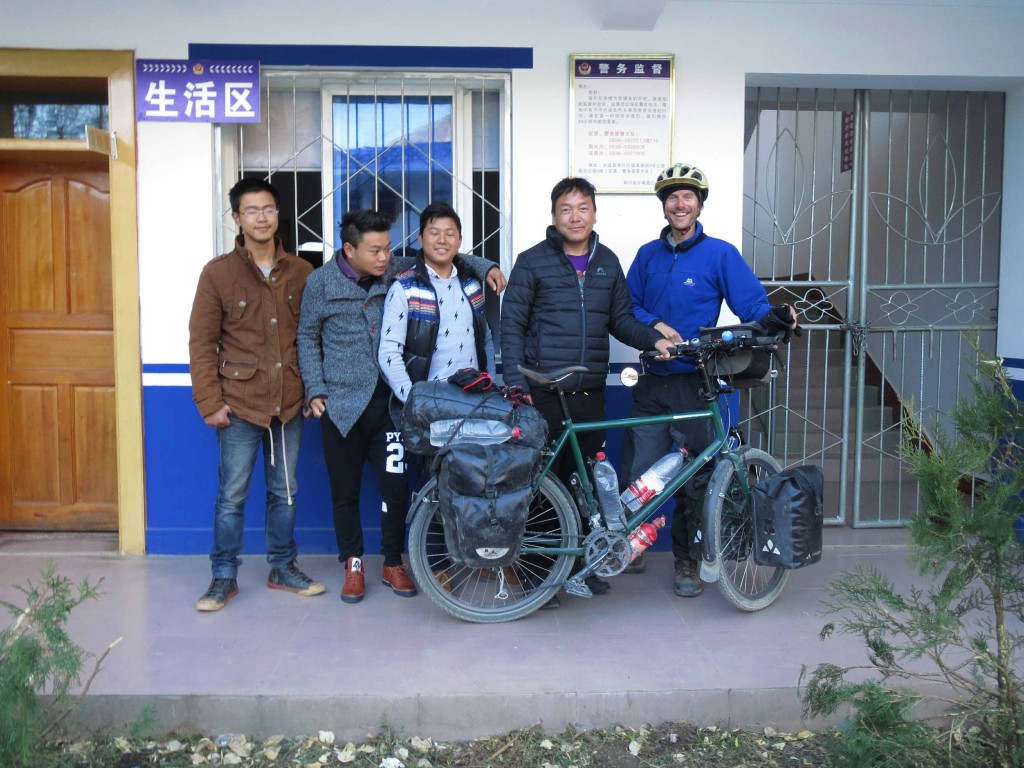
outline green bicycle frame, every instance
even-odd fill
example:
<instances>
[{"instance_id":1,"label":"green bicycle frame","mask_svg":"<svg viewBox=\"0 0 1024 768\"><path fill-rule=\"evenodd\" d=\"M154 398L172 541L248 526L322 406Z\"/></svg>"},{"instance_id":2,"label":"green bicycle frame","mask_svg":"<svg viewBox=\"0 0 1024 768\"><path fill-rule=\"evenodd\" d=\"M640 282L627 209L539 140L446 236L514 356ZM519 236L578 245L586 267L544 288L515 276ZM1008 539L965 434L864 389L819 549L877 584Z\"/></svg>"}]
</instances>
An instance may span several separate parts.
<instances>
[{"instance_id":1,"label":"green bicycle frame","mask_svg":"<svg viewBox=\"0 0 1024 768\"><path fill-rule=\"evenodd\" d=\"M718 454L728 458L740 469L740 459L728 446L728 436L725 429L717 396L708 402L707 409L682 413L576 423L569 416L563 422L565 430L552 447L551 454L534 484L535 492L567 445L572 453L588 509L579 511L586 516L597 504L593 486L589 479L584 458L580 449L577 434L584 432L693 421L710 420L715 434L714 440L699 454L684 466L682 471L671 480L660 493L647 501L628 519L624 535L629 535L671 497L702 468ZM583 556L583 547L545 546L543 536L534 537L526 536L521 545L521 552L532 554ZM745 473L737 471L742 483L746 485Z\"/></svg>"}]
</instances>

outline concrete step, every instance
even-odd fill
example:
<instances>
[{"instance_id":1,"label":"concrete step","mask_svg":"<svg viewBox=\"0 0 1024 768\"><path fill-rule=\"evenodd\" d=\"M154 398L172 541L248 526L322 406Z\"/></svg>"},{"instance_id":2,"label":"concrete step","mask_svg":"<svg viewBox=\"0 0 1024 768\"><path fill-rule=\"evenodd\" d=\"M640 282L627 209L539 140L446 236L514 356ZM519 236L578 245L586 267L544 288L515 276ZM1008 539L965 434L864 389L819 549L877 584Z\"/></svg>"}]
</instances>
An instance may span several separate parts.
<instances>
[{"instance_id":1,"label":"concrete step","mask_svg":"<svg viewBox=\"0 0 1024 768\"><path fill-rule=\"evenodd\" d=\"M842 439L842 435L819 430L815 431L785 432L780 430L775 433L775 440L773 445L786 446L785 450L790 454L803 454L820 451L826 446L834 444ZM895 456L899 450L900 440L899 434L895 432L887 432L880 435L875 435L866 441L867 452L880 452Z\"/></svg>"},{"instance_id":2,"label":"concrete step","mask_svg":"<svg viewBox=\"0 0 1024 768\"><path fill-rule=\"evenodd\" d=\"M887 482L912 479L903 462L893 457L884 457L875 454L861 457L861 482ZM803 463L817 464L822 466L824 478L828 482L839 481L841 472L841 457L838 447L822 453L807 453L795 451L783 454L772 453L785 467ZM854 470L854 459L851 455L847 469L847 482L852 481Z\"/></svg>"},{"instance_id":3,"label":"concrete step","mask_svg":"<svg viewBox=\"0 0 1024 768\"><path fill-rule=\"evenodd\" d=\"M774 412L769 419L762 419L762 422L770 421L776 430L783 429L793 432L800 432L806 430L823 429L837 433L842 427L844 414L849 411L849 422L851 429L854 427L856 414L852 409L845 408L839 403L832 404L828 407L810 403L805 406L802 402L791 404L789 409ZM864 408L864 424L873 426L891 424L889 409L878 406L872 406Z\"/></svg>"},{"instance_id":4,"label":"concrete step","mask_svg":"<svg viewBox=\"0 0 1024 768\"><path fill-rule=\"evenodd\" d=\"M779 350L778 356L786 368L796 368L806 366L809 359L818 364L824 364L842 369L845 364L846 354L842 349L830 348L792 348ZM854 370L857 366L857 360L851 360Z\"/></svg>"},{"instance_id":5,"label":"concrete step","mask_svg":"<svg viewBox=\"0 0 1024 768\"><path fill-rule=\"evenodd\" d=\"M808 380L782 380L777 387L777 398L780 402L784 400L783 392L788 391L789 402L821 402L827 398L836 402L842 402L843 382L841 378L812 377ZM881 392L879 387L875 385L864 385L864 402L868 404L881 404ZM855 396L855 388L851 386L850 395L852 403Z\"/></svg>"},{"instance_id":6,"label":"concrete step","mask_svg":"<svg viewBox=\"0 0 1024 768\"><path fill-rule=\"evenodd\" d=\"M846 499L845 516L847 521L851 522L856 518L858 522L881 523L905 522L913 517L919 511L918 486L914 478L907 478L879 482L867 481L860 483L859 514L855 514L852 483L845 486ZM844 488L839 482L826 480L823 490L824 515L826 519L838 517L840 511L840 495Z\"/></svg>"},{"instance_id":7,"label":"concrete step","mask_svg":"<svg viewBox=\"0 0 1024 768\"><path fill-rule=\"evenodd\" d=\"M197 615L193 604L210 578L207 556L137 557L56 552L52 548L18 553L11 536L4 537L0 562L0 599L23 605L15 586L33 580L56 558L61 576L75 582L102 577L104 594L75 608L69 630L79 646L99 650L119 636L124 637L67 724L75 738L135 719L148 709L154 738L170 733L245 733L249 739L330 729L343 742L379 732L382 716L403 735L444 740L491 737L540 722L546 732L681 720L707 726L822 730L842 719L805 721L796 687L802 664L864 657L861 638L837 633L824 645L817 636L825 619L816 612L834 575L862 563L883 570L902 590L909 584L932 586L906 563L905 533L830 526L825 531L825 552L820 564L793 572L780 599L763 611L746 614L735 610L712 584L698 600L674 596L671 552L648 552L646 574L616 576L609 593L590 600L561 594L561 607L501 625L467 624L447 615L424 595L398 599L379 584L381 557L366 554L367 598L355 608L337 601L343 575L335 556L302 556L302 569L328 586L328 594L310 599L266 588L266 567L255 551L238 573L240 592L222 614ZM596 675L593 654L579 652L597 639L606 655L624 658L640 646L650 651L646 663L604 663ZM674 660L682 648L690 664L681 672Z\"/></svg>"},{"instance_id":8,"label":"concrete step","mask_svg":"<svg viewBox=\"0 0 1024 768\"><path fill-rule=\"evenodd\" d=\"M854 488L852 484L847 486L847 520L863 523L889 524L896 522L906 522L914 517L921 510L916 478L908 476L897 480L873 481L863 479L859 485L859 507L855 509L853 505ZM838 502L838 483L833 491Z\"/></svg>"}]
</instances>

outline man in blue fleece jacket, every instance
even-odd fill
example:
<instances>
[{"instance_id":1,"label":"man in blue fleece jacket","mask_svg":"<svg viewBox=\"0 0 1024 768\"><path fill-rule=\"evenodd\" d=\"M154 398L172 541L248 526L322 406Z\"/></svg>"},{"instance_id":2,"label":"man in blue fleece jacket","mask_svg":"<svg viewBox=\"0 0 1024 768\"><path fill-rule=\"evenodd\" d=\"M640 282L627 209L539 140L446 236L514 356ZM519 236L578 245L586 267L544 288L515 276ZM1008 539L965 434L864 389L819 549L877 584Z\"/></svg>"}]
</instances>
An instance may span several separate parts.
<instances>
[{"instance_id":1,"label":"man in blue fleece jacket","mask_svg":"<svg viewBox=\"0 0 1024 768\"><path fill-rule=\"evenodd\" d=\"M640 248L626 277L636 318L675 342L699 336L700 327L715 327L723 299L742 322L760 322L769 329L796 326L796 319L788 308L772 308L758 279L734 245L706 235L698 219L709 193L707 177L699 168L687 163L678 163L662 172L654 186L668 223L658 238ZM634 390L631 417L702 409L701 383L692 363L683 358L652 362ZM674 590L678 596L695 597L702 591L698 574L699 546L693 542L700 523L700 506L680 492L671 530L675 567ZM629 429L624 437L622 482L627 484L670 450L673 440L666 424ZM713 439L709 421L683 424L686 449L694 455L703 450ZM635 572L644 568L635 564L629 569Z\"/></svg>"}]
</instances>

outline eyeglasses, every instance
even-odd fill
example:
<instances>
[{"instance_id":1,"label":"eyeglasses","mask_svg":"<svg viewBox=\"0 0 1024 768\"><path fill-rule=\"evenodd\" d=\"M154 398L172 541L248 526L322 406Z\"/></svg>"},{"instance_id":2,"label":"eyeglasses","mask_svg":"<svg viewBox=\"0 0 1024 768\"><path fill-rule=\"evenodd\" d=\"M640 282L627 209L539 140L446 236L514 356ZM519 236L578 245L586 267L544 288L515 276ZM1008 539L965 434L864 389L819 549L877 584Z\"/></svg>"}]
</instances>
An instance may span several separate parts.
<instances>
[{"instance_id":1,"label":"eyeglasses","mask_svg":"<svg viewBox=\"0 0 1024 768\"><path fill-rule=\"evenodd\" d=\"M256 218L262 215L267 218L272 218L278 214L278 208L270 206L262 208L247 208L241 211L241 215L242 215L248 218Z\"/></svg>"}]
</instances>

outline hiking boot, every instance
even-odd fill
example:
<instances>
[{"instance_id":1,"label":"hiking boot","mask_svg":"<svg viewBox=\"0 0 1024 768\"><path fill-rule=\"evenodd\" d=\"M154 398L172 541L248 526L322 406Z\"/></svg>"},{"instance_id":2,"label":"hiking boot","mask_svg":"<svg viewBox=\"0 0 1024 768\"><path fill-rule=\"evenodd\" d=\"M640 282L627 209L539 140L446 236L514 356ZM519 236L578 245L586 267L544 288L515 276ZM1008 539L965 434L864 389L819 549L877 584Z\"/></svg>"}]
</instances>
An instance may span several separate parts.
<instances>
[{"instance_id":1,"label":"hiking boot","mask_svg":"<svg viewBox=\"0 0 1024 768\"><path fill-rule=\"evenodd\" d=\"M345 570L345 580L341 592L341 601L348 603L356 603L362 600L365 592L365 584L363 566L361 558L354 557L347 560Z\"/></svg>"},{"instance_id":2,"label":"hiking boot","mask_svg":"<svg viewBox=\"0 0 1024 768\"><path fill-rule=\"evenodd\" d=\"M395 594L404 597L411 597L417 594L416 586L406 573L404 564L400 564L395 566L384 566L382 574L382 583L387 586L391 587Z\"/></svg>"},{"instance_id":3,"label":"hiking boot","mask_svg":"<svg viewBox=\"0 0 1024 768\"><path fill-rule=\"evenodd\" d=\"M622 574L641 574L645 572L647 568L643 554L640 554L622 570Z\"/></svg>"},{"instance_id":4,"label":"hiking boot","mask_svg":"<svg viewBox=\"0 0 1024 768\"><path fill-rule=\"evenodd\" d=\"M203 612L209 612L221 610L227 602L239 592L236 578L213 578L207 590L196 603L196 610Z\"/></svg>"},{"instance_id":5,"label":"hiking boot","mask_svg":"<svg viewBox=\"0 0 1024 768\"><path fill-rule=\"evenodd\" d=\"M602 579L595 575L590 575L584 579L584 582L593 595L599 595L607 592L610 590L611 586L609 582Z\"/></svg>"},{"instance_id":6,"label":"hiking boot","mask_svg":"<svg viewBox=\"0 0 1024 768\"><path fill-rule=\"evenodd\" d=\"M267 583L268 588L289 591L302 596L312 596L322 594L326 589L323 584L314 581L298 568L297 561L293 561L282 567L271 569Z\"/></svg>"},{"instance_id":7,"label":"hiking boot","mask_svg":"<svg viewBox=\"0 0 1024 768\"><path fill-rule=\"evenodd\" d=\"M698 565L694 560L675 559L674 591L677 596L686 597L696 597L702 593L702 585L698 573Z\"/></svg>"}]
</instances>

